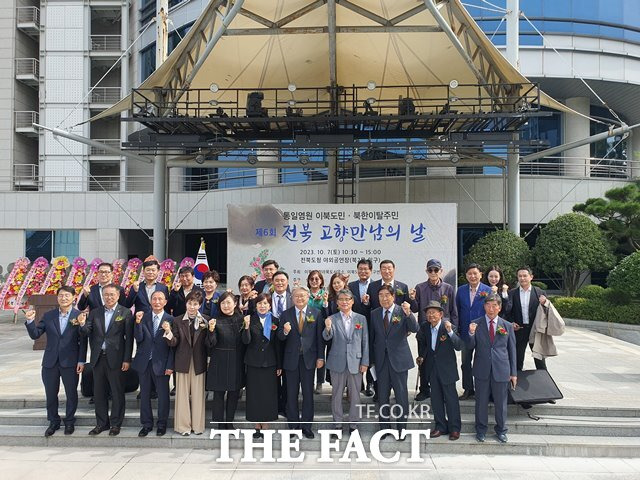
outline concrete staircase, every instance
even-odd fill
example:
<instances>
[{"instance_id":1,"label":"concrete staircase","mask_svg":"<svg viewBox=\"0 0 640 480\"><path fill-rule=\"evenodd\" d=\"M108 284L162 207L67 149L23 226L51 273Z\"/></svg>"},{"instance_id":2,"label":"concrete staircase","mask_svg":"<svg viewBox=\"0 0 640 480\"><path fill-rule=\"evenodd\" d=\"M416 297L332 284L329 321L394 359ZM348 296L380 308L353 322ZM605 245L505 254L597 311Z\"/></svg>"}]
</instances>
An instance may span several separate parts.
<instances>
[{"instance_id":1,"label":"concrete staircase","mask_svg":"<svg viewBox=\"0 0 640 480\"><path fill-rule=\"evenodd\" d=\"M579 407L560 404L535 406L528 412L539 417L539 421L528 417L526 411L514 405L509 405L509 443L501 444L489 434L485 443L476 443L474 435L474 401L461 402L462 420L462 435L458 441L452 442L445 438L428 440L422 447L422 452L456 454L502 454L599 457L637 457L640 450L640 408ZM19 446L80 447L135 447L211 449L214 456L219 447L219 440L210 440L208 428L204 435L179 436L169 428L165 436L157 437L153 431L147 438L139 438L137 434L140 428L138 402L133 394L127 394L126 419L119 437L109 437L107 431L96 437L89 437L88 432L95 424L94 411L87 399L81 399L77 414L76 431L72 436L65 436L61 430L48 439L43 436L47 424L44 399L0 399L0 445ZM330 395L315 395L316 423L312 430L332 428L330 409ZM410 441L401 442L388 439L381 443L382 452L410 452ZM379 428L374 418L362 424L359 431L366 447L370 438ZM308 452L320 452L320 439L318 433L313 440L301 439L301 449ZM241 400L236 417L235 427L252 429L254 425L244 422L244 402ZM242 452L244 441L231 439L231 451ZM411 424L409 428L427 429L433 426L430 422ZM272 428L287 429L285 418L279 418L280 424L273 424ZM278 451L280 447L279 434L274 436L274 451ZM341 445L344 449L349 434L344 434ZM210 401L207 406L207 418L211 411ZM362 403L371 403L371 399L363 398ZM492 411L490 411L490 433L492 426ZM59 412L65 412L62 400ZM174 425L171 417L168 425Z\"/></svg>"}]
</instances>

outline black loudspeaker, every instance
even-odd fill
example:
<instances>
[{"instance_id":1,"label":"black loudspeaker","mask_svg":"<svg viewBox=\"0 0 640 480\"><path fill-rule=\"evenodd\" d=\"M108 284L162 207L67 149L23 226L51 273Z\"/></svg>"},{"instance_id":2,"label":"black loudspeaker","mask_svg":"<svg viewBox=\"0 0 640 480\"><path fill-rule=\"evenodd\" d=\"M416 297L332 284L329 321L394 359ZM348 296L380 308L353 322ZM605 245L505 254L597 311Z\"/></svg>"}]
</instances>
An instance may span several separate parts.
<instances>
[{"instance_id":1,"label":"black loudspeaker","mask_svg":"<svg viewBox=\"0 0 640 480\"><path fill-rule=\"evenodd\" d=\"M400 98L398 106L399 115L403 116L404 115L416 115L416 108L414 103L411 98L407 97L408 98Z\"/></svg>"},{"instance_id":2,"label":"black loudspeaker","mask_svg":"<svg viewBox=\"0 0 640 480\"><path fill-rule=\"evenodd\" d=\"M515 390L510 390L510 398L513 403L530 405L534 404L547 403L552 400L562 399L563 395L547 370L529 370L518 372L518 376L517 385Z\"/></svg>"},{"instance_id":3,"label":"black loudspeaker","mask_svg":"<svg viewBox=\"0 0 640 480\"><path fill-rule=\"evenodd\" d=\"M92 366L90 363L86 363L81 376L81 395L84 397L93 397L93 375ZM129 393L137 390L139 385L139 380L138 373L129 367L129 371L123 372L125 385L125 393Z\"/></svg>"}]
</instances>

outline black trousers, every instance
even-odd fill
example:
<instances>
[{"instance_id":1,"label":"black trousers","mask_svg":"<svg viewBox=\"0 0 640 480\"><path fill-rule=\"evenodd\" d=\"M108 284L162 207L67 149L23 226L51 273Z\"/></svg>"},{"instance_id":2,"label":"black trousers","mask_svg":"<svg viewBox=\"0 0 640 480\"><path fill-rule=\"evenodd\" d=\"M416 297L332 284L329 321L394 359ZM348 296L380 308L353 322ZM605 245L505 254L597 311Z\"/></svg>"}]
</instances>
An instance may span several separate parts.
<instances>
[{"instance_id":1,"label":"black trousers","mask_svg":"<svg viewBox=\"0 0 640 480\"><path fill-rule=\"evenodd\" d=\"M461 360L462 382L463 389L473 391L474 389L474 381L472 369L472 361L473 353L474 349L468 349L465 344L461 350Z\"/></svg>"},{"instance_id":2,"label":"black trousers","mask_svg":"<svg viewBox=\"0 0 640 480\"><path fill-rule=\"evenodd\" d=\"M291 370L285 370L287 395L286 410L287 417L290 429L297 429L310 430L314 415L314 401L313 394L314 368L308 370L305 365L303 355L299 355L298 368ZM302 415L300 416L298 401L298 394L301 388L302 392Z\"/></svg>"},{"instance_id":3,"label":"black trousers","mask_svg":"<svg viewBox=\"0 0 640 480\"><path fill-rule=\"evenodd\" d=\"M238 403L240 391L214 391L212 409L212 420L219 423L218 428L223 429L228 428L230 423L234 421L236 411ZM226 395L226 406L225 403L225 393Z\"/></svg>"},{"instance_id":4,"label":"black trousers","mask_svg":"<svg viewBox=\"0 0 640 480\"><path fill-rule=\"evenodd\" d=\"M451 384L442 384L435 372L432 372L431 381L431 404L433 411L435 422L435 429L444 433L461 432L461 416L458 396L455 382Z\"/></svg>"},{"instance_id":5,"label":"black trousers","mask_svg":"<svg viewBox=\"0 0 640 480\"><path fill-rule=\"evenodd\" d=\"M430 396L430 378L426 371L426 362L423 362L419 367L420 383L419 392L424 393Z\"/></svg>"},{"instance_id":6,"label":"black trousers","mask_svg":"<svg viewBox=\"0 0 640 480\"><path fill-rule=\"evenodd\" d=\"M382 365L377 366L378 404L380 428L385 429L390 428L390 417L393 412L397 430L406 429L409 411L408 388L408 371L397 372L392 369L389 361L383 361ZM390 392L393 387L395 398L395 404L392 408L390 405Z\"/></svg>"},{"instance_id":7,"label":"black trousers","mask_svg":"<svg viewBox=\"0 0 640 480\"><path fill-rule=\"evenodd\" d=\"M145 371L139 374L140 390L140 419L142 426L149 428L153 428L154 424L153 410L151 404L151 393L156 390L158 398L158 409L157 428L167 428L170 401L169 394L169 382L170 376L166 375L157 376L153 371L152 364L150 360Z\"/></svg>"},{"instance_id":8,"label":"black trousers","mask_svg":"<svg viewBox=\"0 0 640 480\"><path fill-rule=\"evenodd\" d=\"M77 389L79 377L76 373L76 367L62 367L57 364L52 368L42 367L42 380L45 388L47 415L47 420L51 423L60 425L61 421L58 411L59 403L58 396L60 385L60 379L62 379L66 397L66 410L64 422L65 425L75 425L75 414L78 403L78 394Z\"/></svg>"},{"instance_id":9,"label":"black trousers","mask_svg":"<svg viewBox=\"0 0 640 480\"><path fill-rule=\"evenodd\" d=\"M522 371L526 352L528 346L532 349L534 345L529 343L529 339L532 326L532 322L523 326L515 332L516 344L517 371ZM546 363L544 359L539 360L534 358L536 369L546 370Z\"/></svg>"},{"instance_id":10,"label":"black trousers","mask_svg":"<svg viewBox=\"0 0 640 480\"><path fill-rule=\"evenodd\" d=\"M125 410L124 375L120 367L111 370L108 364L106 354L101 354L93 368L94 394L94 401L97 426L102 428L110 426L113 427L121 427L124 419ZM109 417L109 403L108 399L109 387L112 395L111 415Z\"/></svg>"}]
</instances>

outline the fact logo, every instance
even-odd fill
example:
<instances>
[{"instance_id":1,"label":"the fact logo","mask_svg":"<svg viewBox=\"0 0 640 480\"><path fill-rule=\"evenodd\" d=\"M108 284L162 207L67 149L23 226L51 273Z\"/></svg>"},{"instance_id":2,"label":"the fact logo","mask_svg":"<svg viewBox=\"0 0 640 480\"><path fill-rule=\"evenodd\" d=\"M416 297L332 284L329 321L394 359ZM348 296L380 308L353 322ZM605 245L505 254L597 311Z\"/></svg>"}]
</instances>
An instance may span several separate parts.
<instances>
[{"instance_id":1,"label":"the fact logo","mask_svg":"<svg viewBox=\"0 0 640 480\"><path fill-rule=\"evenodd\" d=\"M341 430L318 430L320 437L320 455L317 459L317 463L332 463L336 460L330 456L332 452L343 452L338 462L347 463L352 462L352 455L357 463L366 463L375 460L382 463L391 463L398 462L400 458L400 452L381 452L380 445L382 437L386 434L390 434L394 439L410 439L411 452L406 461L416 463L425 462L421 455L421 438L428 439L430 434L430 430L408 430L404 429L399 433L396 429L380 430L371 437L367 450L357 429L350 434L343 451L339 442L343 435ZM266 463L280 462L285 463L299 463L304 461L306 453L300 451L301 430L261 430L265 438L259 441L254 441L253 434L255 430L251 429L229 430L220 430L212 429L210 436L212 440L219 436L220 442L220 453L215 462L224 463L234 462L230 455L230 438L243 439L243 456L240 463L253 463L257 462ZM280 434L279 457L274 457L274 433ZM260 458L255 458L255 451L262 451Z\"/></svg>"}]
</instances>

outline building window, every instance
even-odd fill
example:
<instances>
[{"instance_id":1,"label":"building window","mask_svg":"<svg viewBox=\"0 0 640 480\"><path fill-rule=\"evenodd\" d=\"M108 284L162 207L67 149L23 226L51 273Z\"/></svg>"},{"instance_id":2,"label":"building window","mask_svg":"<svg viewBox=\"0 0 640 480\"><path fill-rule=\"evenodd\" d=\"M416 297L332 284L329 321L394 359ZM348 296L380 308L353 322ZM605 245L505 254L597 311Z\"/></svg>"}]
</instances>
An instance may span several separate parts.
<instances>
[{"instance_id":1,"label":"building window","mask_svg":"<svg viewBox=\"0 0 640 480\"><path fill-rule=\"evenodd\" d=\"M65 256L71 261L79 255L79 231L75 230L40 231L29 230L25 232L25 256L32 261L41 256L50 261L53 257Z\"/></svg>"}]
</instances>

